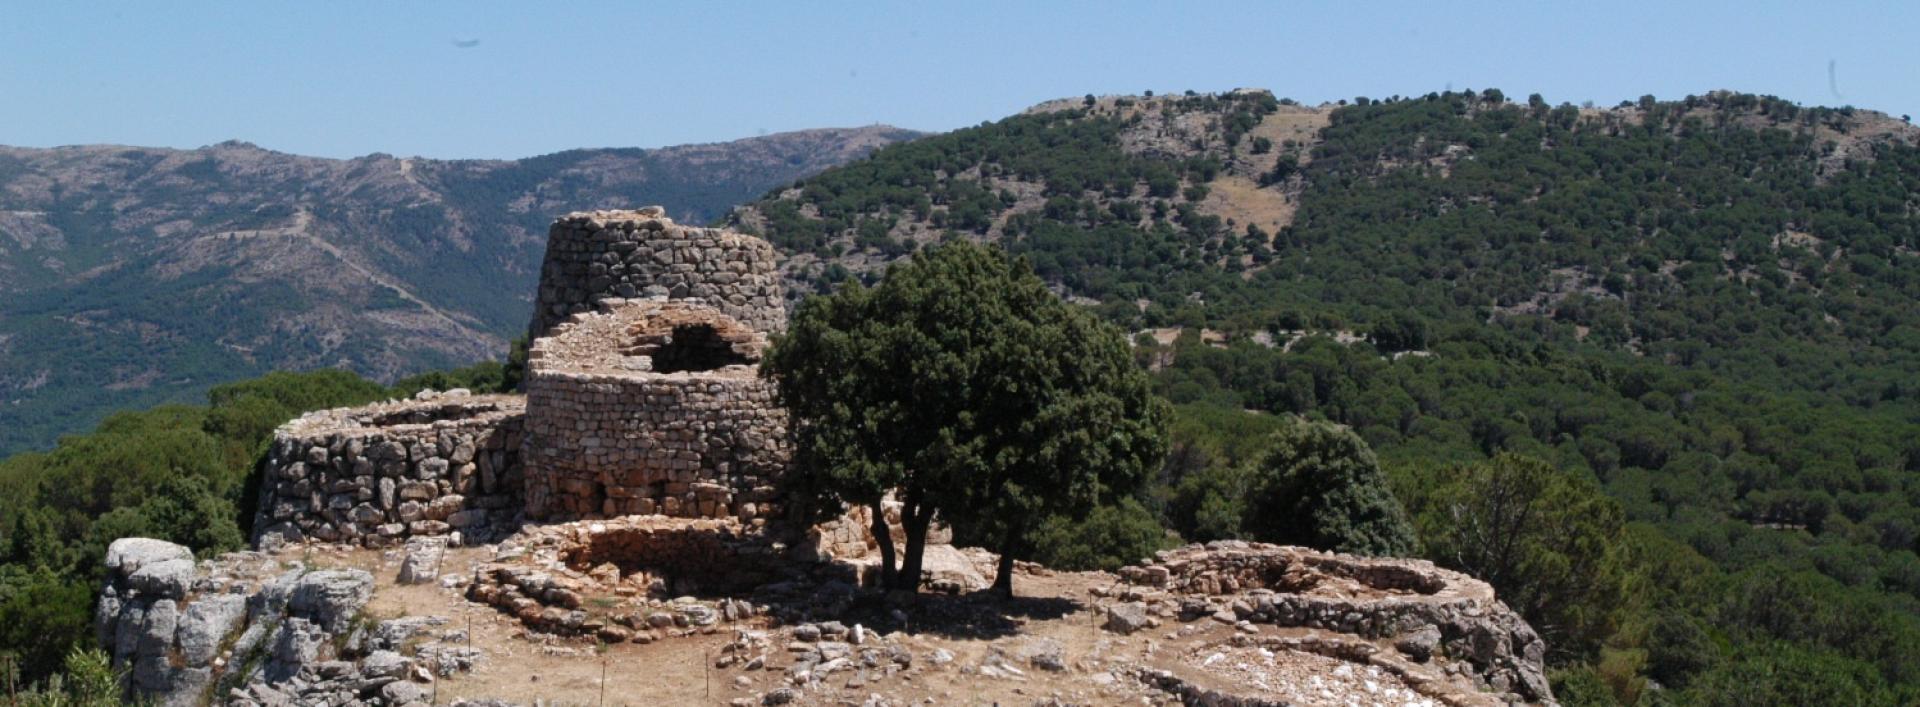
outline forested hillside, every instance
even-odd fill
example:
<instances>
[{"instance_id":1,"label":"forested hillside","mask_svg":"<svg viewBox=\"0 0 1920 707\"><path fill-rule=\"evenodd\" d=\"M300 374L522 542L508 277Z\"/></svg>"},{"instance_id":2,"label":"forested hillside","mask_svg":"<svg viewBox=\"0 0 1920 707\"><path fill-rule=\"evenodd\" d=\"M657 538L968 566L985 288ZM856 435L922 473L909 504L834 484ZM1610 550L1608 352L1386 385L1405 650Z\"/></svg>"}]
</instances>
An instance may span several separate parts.
<instances>
[{"instance_id":1,"label":"forested hillside","mask_svg":"<svg viewBox=\"0 0 1920 707\"><path fill-rule=\"evenodd\" d=\"M665 148L577 150L519 160L433 160L377 154L349 160L311 158L230 142L190 151L105 145L34 149L0 147L0 453L49 446L58 434L84 430L113 410L197 400L215 384L280 370L342 367L382 380L500 355L507 340L524 329L547 226L556 215L578 209L671 204L674 217L700 223L774 186L849 160L915 133L879 126L784 133L728 143Z\"/></svg>"},{"instance_id":2,"label":"forested hillside","mask_svg":"<svg viewBox=\"0 0 1920 707\"><path fill-rule=\"evenodd\" d=\"M1728 93L1593 109L1465 91L1307 108L1252 90L1216 96L1094 97L1058 102L997 122L882 150L872 158L798 182L736 212L731 220L789 250L793 279L822 288L877 268L922 244L952 238L991 239L1028 258L1062 293L1139 333L1137 353L1181 410L1180 439L1155 494L1125 501L1146 511L1095 516L1109 530L1157 522L1190 538L1257 536L1267 435L1293 413L1348 425L1379 454L1430 558L1488 577L1555 644L1562 698L1726 703L1912 703L1920 693L1920 441L1920 167L1919 130L1879 114ZM1499 557L1474 552L1469 519L1508 519Z\"/></svg>"}]
</instances>

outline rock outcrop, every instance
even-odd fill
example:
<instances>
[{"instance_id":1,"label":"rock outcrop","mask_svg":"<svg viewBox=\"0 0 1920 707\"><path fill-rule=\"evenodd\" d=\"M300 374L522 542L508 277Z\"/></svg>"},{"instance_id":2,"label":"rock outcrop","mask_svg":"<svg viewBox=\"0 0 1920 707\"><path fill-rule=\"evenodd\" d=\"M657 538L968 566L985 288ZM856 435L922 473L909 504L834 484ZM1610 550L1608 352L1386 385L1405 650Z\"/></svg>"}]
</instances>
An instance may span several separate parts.
<instances>
[{"instance_id":1,"label":"rock outcrop","mask_svg":"<svg viewBox=\"0 0 1920 707\"><path fill-rule=\"evenodd\" d=\"M1209 704L1277 704L1318 697L1292 690L1294 677L1413 703L1551 702L1541 639L1479 580L1420 561L1365 558L1233 541L1181 548L1115 575L1090 572L1054 581L1046 612L1086 612L1080 633L1024 634L982 593L997 559L983 550L951 548L948 528L931 529L921 579L942 604L929 609L873 588L876 511L897 534L900 508L891 498L802 528L781 490L790 459L786 415L757 366L785 316L770 245L740 234L676 226L655 207L636 211L575 213L555 221L534 321L524 396L426 392L413 399L309 413L275 430L261 485L255 550L199 562L179 544L129 537L110 546L96 629L134 694L166 704L404 704L420 701L433 674L473 667L480 654L471 647L408 642L442 618L407 616L375 622L365 616L376 582L367 570L317 568L275 552L303 542L351 548L393 570L396 596L478 602L510 617L516 639L540 642L593 641L603 648L735 632L736 640L714 667L785 672L784 684L743 699L761 703L845 701L869 684L954 662L954 652L935 646L908 649L916 627L995 639L990 651L963 669L988 680L1073 682L1094 672L1103 695ZM1076 644L1091 625L1107 630L1092 651ZM1016 573L1052 578L1046 568L1016 562ZM780 635L791 639L784 654L769 648Z\"/></svg>"},{"instance_id":2,"label":"rock outcrop","mask_svg":"<svg viewBox=\"0 0 1920 707\"><path fill-rule=\"evenodd\" d=\"M115 667L129 671L129 691L167 705L197 705L218 693L219 684L287 683L321 662L338 659L333 639L353 629L372 593L373 579L366 571L286 568L269 556L258 552L234 553L199 563L185 546L139 537L114 541L108 551L108 576L96 610L97 639L110 650Z\"/></svg>"}]
</instances>

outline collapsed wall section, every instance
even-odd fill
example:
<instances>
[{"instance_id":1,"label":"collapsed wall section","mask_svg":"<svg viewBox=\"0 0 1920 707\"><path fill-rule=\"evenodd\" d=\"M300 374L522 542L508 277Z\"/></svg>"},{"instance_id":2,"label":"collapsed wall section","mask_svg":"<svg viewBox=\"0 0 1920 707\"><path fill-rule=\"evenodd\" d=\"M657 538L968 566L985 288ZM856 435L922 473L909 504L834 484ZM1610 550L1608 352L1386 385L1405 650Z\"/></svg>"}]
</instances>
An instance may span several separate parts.
<instances>
[{"instance_id":1,"label":"collapsed wall section","mask_svg":"<svg viewBox=\"0 0 1920 707\"><path fill-rule=\"evenodd\" d=\"M529 517L542 520L570 520L638 515L735 519L759 526L778 513L775 483L788 460L784 410L776 404L773 383L758 376L757 364L767 344L765 335L713 308L688 301L613 302L606 310L575 315L530 348L527 379L528 411L524 451L527 467L526 507Z\"/></svg>"},{"instance_id":2,"label":"collapsed wall section","mask_svg":"<svg viewBox=\"0 0 1920 707\"><path fill-rule=\"evenodd\" d=\"M277 429L268 455L255 524L255 545L313 540L379 547L396 544L411 536L438 536L460 531L463 541L485 541L506 536L518 527L522 510L521 438L526 399L510 395L473 396L454 391L443 394L427 392L417 399L311 412Z\"/></svg>"},{"instance_id":3,"label":"collapsed wall section","mask_svg":"<svg viewBox=\"0 0 1920 707\"><path fill-rule=\"evenodd\" d=\"M658 206L635 210L578 212L560 217L551 225L528 340L537 340L572 315L592 311L604 300L661 298L699 301L754 329L765 332L783 329L786 317L775 249L764 240L724 230L676 225Z\"/></svg>"}]
</instances>

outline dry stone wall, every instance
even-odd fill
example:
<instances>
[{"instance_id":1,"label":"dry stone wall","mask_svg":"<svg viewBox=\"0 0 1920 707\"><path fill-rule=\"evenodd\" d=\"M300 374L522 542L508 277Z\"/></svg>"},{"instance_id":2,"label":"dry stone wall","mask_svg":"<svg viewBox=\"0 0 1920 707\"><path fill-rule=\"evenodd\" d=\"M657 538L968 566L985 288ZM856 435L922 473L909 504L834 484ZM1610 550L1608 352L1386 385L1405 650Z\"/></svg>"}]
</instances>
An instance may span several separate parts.
<instances>
[{"instance_id":1,"label":"dry stone wall","mask_svg":"<svg viewBox=\"0 0 1920 707\"><path fill-rule=\"evenodd\" d=\"M773 247L764 240L720 229L680 226L667 219L659 206L635 210L578 212L559 217L551 226L528 340L536 340L572 315L592 311L604 299L656 298L699 300L758 331L775 331L785 327L784 294Z\"/></svg>"},{"instance_id":2,"label":"dry stone wall","mask_svg":"<svg viewBox=\"0 0 1920 707\"><path fill-rule=\"evenodd\" d=\"M520 453L525 398L507 395L472 396L452 390L443 394L427 392L417 399L309 413L277 429L269 454L255 529L257 546L312 540L378 547L397 544L409 537L459 535L465 543L502 538L518 527L523 507L523 472Z\"/></svg>"},{"instance_id":3,"label":"dry stone wall","mask_svg":"<svg viewBox=\"0 0 1920 707\"><path fill-rule=\"evenodd\" d=\"M1305 548L1233 541L1222 541L1159 552L1152 563L1121 569L1122 580L1147 590L1124 592L1186 618L1213 616L1226 623L1240 622L1310 628L1390 642L1419 663L1441 653L1469 668L1487 690L1513 694L1525 701L1549 701L1553 698L1544 671L1545 643L1526 622L1497 599L1490 584L1421 560L1362 557L1321 552Z\"/></svg>"},{"instance_id":4,"label":"dry stone wall","mask_svg":"<svg viewBox=\"0 0 1920 707\"><path fill-rule=\"evenodd\" d=\"M766 532L731 519L685 519L651 516L530 527L502 544L494 561L477 568L467 598L494 606L537 631L566 635L593 635L606 642L651 642L682 629L698 629L753 616L764 610L751 602L713 595L748 595L771 582L795 577L803 566L784 561L784 546ZM709 597L697 601L688 595Z\"/></svg>"},{"instance_id":5,"label":"dry stone wall","mask_svg":"<svg viewBox=\"0 0 1920 707\"><path fill-rule=\"evenodd\" d=\"M577 314L531 347L527 374L526 507L530 517L545 521L655 514L675 517L732 518L761 526L779 513L775 484L788 459L784 411L775 403L773 383L758 376L757 364L766 339L722 312L683 301L614 301L603 311ZM675 360L688 367L668 373L655 370L657 361ZM707 352L700 355L673 352L686 344Z\"/></svg>"}]
</instances>

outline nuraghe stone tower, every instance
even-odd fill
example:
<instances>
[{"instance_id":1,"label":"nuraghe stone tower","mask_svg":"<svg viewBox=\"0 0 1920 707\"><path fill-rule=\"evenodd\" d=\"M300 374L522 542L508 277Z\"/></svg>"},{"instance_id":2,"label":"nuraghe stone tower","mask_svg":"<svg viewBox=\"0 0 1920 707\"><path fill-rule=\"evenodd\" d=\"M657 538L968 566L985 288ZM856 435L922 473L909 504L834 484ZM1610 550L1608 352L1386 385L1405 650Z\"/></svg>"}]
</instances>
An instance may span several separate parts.
<instances>
[{"instance_id":1,"label":"nuraghe stone tower","mask_svg":"<svg viewBox=\"0 0 1920 707\"><path fill-rule=\"evenodd\" d=\"M680 226L667 219L659 206L630 211L575 212L559 218L551 227L528 339L533 342L572 315L592 311L607 300L653 299L696 300L759 332L783 330L786 318L775 250L765 240L719 229Z\"/></svg>"},{"instance_id":2,"label":"nuraghe stone tower","mask_svg":"<svg viewBox=\"0 0 1920 707\"><path fill-rule=\"evenodd\" d=\"M713 518L734 517L745 523L762 522L775 514L773 481L787 462L784 411L775 403L773 383L758 376L757 365L768 338L718 310L682 301L627 302L605 310L574 315L532 346L528 363L527 512L535 520L566 520L642 515Z\"/></svg>"},{"instance_id":3,"label":"nuraghe stone tower","mask_svg":"<svg viewBox=\"0 0 1920 707\"><path fill-rule=\"evenodd\" d=\"M747 528L762 527L781 510L775 484L788 459L784 415L757 366L771 333L785 328L784 300L774 249L762 239L722 230L676 225L656 206L636 210L579 212L557 218L551 228L532 320L526 396L423 395L420 399L311 413L276 430L259 504L258 540L343 542L371 546L396 545L411 537L460 534L463 541L486 541L512 533L524 520L557 521L641 515L732 520ZM819 532L841 552L857 551L855 533L835 525Z\"/></svg>"}]
</instances>

